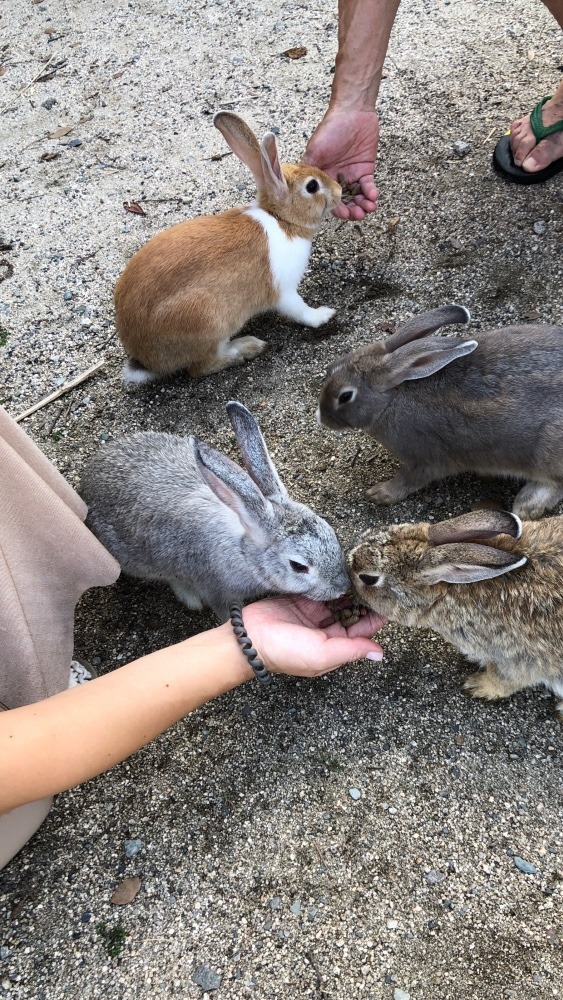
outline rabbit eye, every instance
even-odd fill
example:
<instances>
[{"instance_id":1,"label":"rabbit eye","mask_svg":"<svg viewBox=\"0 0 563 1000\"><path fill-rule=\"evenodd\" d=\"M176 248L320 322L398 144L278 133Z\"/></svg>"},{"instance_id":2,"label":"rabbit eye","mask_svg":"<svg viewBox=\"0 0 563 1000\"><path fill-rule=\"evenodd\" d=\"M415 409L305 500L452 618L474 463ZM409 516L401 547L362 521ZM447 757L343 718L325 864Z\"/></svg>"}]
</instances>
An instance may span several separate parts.
<instances>
[{"instance_id":1,"label":"rabbit eye","mask_svg":"<svg viewBox=\"0 0 563 1000\"><path fill-rule=\"evenodd\" d=\"M376 586L380 578L378 575L372 575L364 573L358 574L360 580L365 584L369 586Z\"/></svg>"},{"instance_id":2,"label":"rabbit eye","mask_svg":"<svg viewBox=\"0 0 563 1000\"><path fill-rule=\"evenodd\" d=\"M310 568L306 565L298 562L294 560L289 560L291 568L298 573L308 573Z\"/></svg>"},{"instance_id":3,"label":"rabbit eye","mask_svg":"<svg viewBox=\"0 0 563 1000\"><path fill-rule=\"evenodd\" d=\"M318 181L316 179L312 179L307 182L306 187L306 191L312 194L318 191L320 186Z\"/></svg>"},{"instance_id":4,"label":"rabbit eye","mask_svg":"<svg viewBox=\"0 0 563 1000\"><path fill-rule=\"evenodd\" d=\"M344 404L351 401L354 397L354 390L349 389L340 393L338 400L338 404Z\"/></svg>"}]
</instances>

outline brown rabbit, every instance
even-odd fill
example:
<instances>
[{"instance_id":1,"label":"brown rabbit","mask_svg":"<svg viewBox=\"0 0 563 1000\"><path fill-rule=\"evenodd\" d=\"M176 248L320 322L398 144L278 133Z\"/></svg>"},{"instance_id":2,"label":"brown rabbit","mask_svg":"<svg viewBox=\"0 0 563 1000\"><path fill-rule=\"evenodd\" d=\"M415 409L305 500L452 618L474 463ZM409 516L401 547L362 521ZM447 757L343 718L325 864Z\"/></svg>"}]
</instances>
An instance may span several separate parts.
<instances>
[{"instance_id":1,"label":"brown rabbit","mask_svg":"<svg viewBox=\"0 0 563 1000\"><path fill-rule=\"evenodd\" d=\"M395 503L434 480L464 471L523 478L527 481L516 497L512 510L524 519L537 518L563 500L563 326L523 325L478 332L474 339L430 335L443 325L470 321L466 308L452 304L412 318L391 336L351 352L330 368L320 394L318 416L322 423L336 430L360 428L377 439L402 462L402 468L391 480L373 485L366 495L379 504Z\"/></svg>"},{"instance_id":2,"label":"brown rabbit","mask_svg":"<svg viewBox=\"0 0 563 1000\"><path fill-rule=\"evenodd\" d=\"M496 511L476 511L436 524L395 524L367 534L349 555L350 576L362 601L382 615L401 624L433 629L486 670L472 674L464 684L473 697L500 699L529 686L544 684L558 696L558 717L563 721L563 516L523 524L515 514Z\"/></svg>"},{"instance_id":3,"label":"brown rabbit","mask_svg":"<svg viewBox=\"0 0 563 1000\"><path fill-rule=\"evenodd\" d=\"M132 259L120 277L115 288L116 327L129 359L123 370L124 381L142 383L164 374L186 369L193 376L207 375L255 357L265 350L266 343L250 335L229 341L251 317L272 309L309 327L317 327L331 319L335 311L328 307L309 307L296 291L307 266L313 237L327 213L340 201L341 187L315 166L280 164L274 133L267 132L260 144L248 125L235 114L221 110L213 120L234 153L251 170L259 191L255 205L230 209L219 214L187 220L153 237Z\"/></svg>"}]
</instances>

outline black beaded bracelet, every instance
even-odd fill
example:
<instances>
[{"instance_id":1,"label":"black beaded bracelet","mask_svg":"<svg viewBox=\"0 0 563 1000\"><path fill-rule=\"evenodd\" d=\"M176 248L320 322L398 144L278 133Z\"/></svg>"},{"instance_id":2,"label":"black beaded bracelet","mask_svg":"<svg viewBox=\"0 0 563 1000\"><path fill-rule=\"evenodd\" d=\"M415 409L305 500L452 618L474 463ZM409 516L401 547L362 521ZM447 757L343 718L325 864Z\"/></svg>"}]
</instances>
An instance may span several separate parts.
<instances>
[{"instance_id":1,"label":"black beaded bracelet","mask_svg":"<svg viewBox=\"0 0 563 1000\"><path fill-rule=\"evenodd\" d=\"M256 649L253 648L252 643L248 636L243 623L241 606L237 604L233 604L230 608L230 620L237 640L254 673L256 678L264 688L271 692L274 690L273 677L258 656Z\"/></svg>"}]
</instances>

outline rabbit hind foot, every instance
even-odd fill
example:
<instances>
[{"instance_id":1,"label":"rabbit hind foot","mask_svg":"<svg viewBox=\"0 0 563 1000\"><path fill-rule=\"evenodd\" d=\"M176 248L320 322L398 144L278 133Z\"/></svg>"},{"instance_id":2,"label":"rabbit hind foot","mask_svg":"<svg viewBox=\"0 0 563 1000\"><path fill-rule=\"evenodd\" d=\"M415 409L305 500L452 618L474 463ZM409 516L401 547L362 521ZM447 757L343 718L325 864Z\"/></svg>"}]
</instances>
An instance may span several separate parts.
<instances>
[{"instance_id":1,"label":"rabbit hind foot","mask_svg":"<svg viewBox=\"0 0 563 1000\"><path fill-rule=\"evenodd\" d=\"M215 350L189 364L189 372L192 377L200 377L217 372L224 369L232 367L253 359L263 353L267 348L267 343L253 336L241 336L232 341L222 341Z\"/></svg>"},{"instance_id":2,"label":"rabbit hind foot","mask_svg":"<svg viewBox=\"0 0 563 1000\"><path fill-rule=\"evenodd\" d=\"M182 580L170 580L169 584L173 592L178 600L191 610L202 610L203 604L198 595L193 592Z\"/></svg>"}]
</instances>

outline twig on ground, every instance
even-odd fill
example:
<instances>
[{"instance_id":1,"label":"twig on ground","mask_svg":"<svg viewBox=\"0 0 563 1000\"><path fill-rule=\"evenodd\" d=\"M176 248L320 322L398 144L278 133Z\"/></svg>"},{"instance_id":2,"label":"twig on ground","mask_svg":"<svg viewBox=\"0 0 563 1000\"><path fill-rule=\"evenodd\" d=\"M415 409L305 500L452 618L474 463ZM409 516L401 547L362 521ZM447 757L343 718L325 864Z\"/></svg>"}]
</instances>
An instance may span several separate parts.
<instances>
[{"instance_id":1,"label":"twig on ground","mask_svg":"<svg viewBox=\"0 0 563 1000\"><path fill-rule=\"evenodd\" d=\"M20 422L41 408L47 405L81 383L88 379L105 365L105 360L102 360L82 374L78 376L38 402L28 409L14 418L16 422Z\"/></svg>"},{"instance_id":2,"label":"twig on ground","mask_svg":"<svg viewBox=\"0 0 563 1000\"><path fill-rule=\"evenodd\" d=\"M309 952L305 952L305 957L308 961L312 967L315 973L316 977L316 984L318 989L321 989L322 985L322 978L318 963L315 957L312 952L308 951Z\"/></svg>"},{"instance_id":3,"label":"twig on ground","mask_svg":"<svg viewBox=\"0 0 563 1000\"><path fill-rule=\"evenodd\" d=\"M353 468L361 453L361 446L358 446L358 447L351 461L351 467Z\"/></svg>"}]
</instances>

